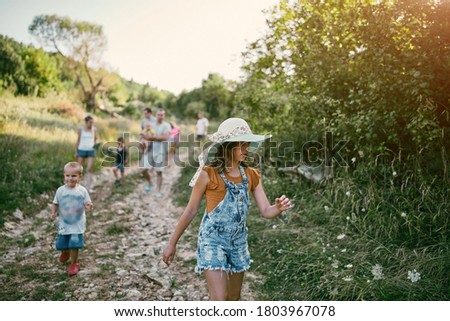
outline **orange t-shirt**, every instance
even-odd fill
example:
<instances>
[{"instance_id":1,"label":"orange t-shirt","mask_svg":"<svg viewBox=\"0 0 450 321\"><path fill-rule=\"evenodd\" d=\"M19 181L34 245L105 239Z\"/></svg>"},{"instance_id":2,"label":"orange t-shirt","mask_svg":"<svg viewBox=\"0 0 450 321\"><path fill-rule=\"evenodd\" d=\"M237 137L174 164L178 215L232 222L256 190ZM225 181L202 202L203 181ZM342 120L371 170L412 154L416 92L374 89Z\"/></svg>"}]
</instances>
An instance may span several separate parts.
<instances>
[{"instance_id":1,"label":"orange t-shirt","mask_svg":"<svg viewBox=\"0 0 450 321\"><path fill-rule=\"evenodd\" d=\"M221 176L216 168L210 166L206 166L202 169L207 172L210 180L206 189L206 209L209 214L224 198L226 194L226 188L225 183ZM249 192L255 189L259 183L260 179L260 174L258 170L254 168L245 167L244 170L247 177L249 181L248 186ZM233 182L237 184L242 182L242 176L234 177L229 176L227 173L224 173L227 180Z\"/></svg>"}]
</instances>

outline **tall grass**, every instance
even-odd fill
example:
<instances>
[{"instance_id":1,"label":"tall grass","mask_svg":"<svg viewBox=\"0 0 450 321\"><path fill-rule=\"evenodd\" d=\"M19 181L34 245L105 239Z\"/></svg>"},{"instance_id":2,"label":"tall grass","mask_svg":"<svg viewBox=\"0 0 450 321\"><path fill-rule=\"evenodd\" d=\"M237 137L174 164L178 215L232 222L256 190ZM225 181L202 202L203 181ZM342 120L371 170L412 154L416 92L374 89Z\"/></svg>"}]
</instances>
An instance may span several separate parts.
<instances>
[{"instance_id":1,"label":"tall grass","mask_svg":"<svg viewBox=\"0 0 450 321\"><path fill-rule=\"evenodd\" d=\"M408 181L409 187L405 188L405 178L395 174L386 180L373 179L373 169L367 170L361 165L360 172L342 176L329 184L315 185L302 180L295 184L287 177L280 176L273 171L267 171L265 177L265 188L271 199L282 193L295 197L295 208L289 213L290 219L288 224L277 222L264 222L254 214L249 222L251 233L250 244L254 251L255 269L265 276L262 299L277 300L448 300L450 296L449 223L448 212L450 196L449 189L443 181L431 180L419 175Z\"/></svg>"}]
</instances>

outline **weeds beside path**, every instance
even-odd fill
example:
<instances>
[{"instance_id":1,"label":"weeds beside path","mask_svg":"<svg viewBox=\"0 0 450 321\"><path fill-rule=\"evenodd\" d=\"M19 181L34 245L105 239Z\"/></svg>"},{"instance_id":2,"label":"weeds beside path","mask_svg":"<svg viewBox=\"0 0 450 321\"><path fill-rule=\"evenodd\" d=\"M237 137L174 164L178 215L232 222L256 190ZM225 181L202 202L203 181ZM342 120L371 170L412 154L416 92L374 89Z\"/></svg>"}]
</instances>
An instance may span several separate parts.
<instances>
[{"instance_id":1,"label":"weeds beside path","mask_svg":"<svg viewBox=\"0 0 450 321\"><path fill-rule=\"evenodd\" d=\"M123 187L114 188L114 179L110 169L104 168L96 177L96 193L91 195L95 208L87 217L86 246L80 253L81 270L77 276L71 277L67 276L67 264L58 263L59 252L54 249L55 235L53 225L48 221L49 209L45 209L34 216L28 217L21 221L7 222L3 231L0 249L2 260L0 267L0 300L195 300L209 300L204 275L198 275L193 272L196 258L195 236L189 228L178 244L176 261L168 269L161 260L161 252L184 209L173 205L171 192L172 186L178 182L180 169L172 164L164 173L163 193L167 196L160 200L155 200L152 193L144 194L144 182L138 169L133 167L128 173L127 180ZM242 298L246 300L255 299L245 281Z\"/></svg>"}]
</instances>

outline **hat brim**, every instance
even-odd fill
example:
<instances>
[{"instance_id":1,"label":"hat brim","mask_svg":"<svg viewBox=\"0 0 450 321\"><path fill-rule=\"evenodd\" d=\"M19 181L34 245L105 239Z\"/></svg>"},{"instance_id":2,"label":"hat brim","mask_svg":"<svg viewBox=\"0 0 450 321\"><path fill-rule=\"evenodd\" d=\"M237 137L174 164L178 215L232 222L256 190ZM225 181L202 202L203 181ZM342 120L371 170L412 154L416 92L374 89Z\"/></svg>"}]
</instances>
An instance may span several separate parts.
<instances>
[{"instance_id":1,"label":"hat brim","mask_svg":"<svg viewBox=\"0 0 450 321\"><path fill-rule=\"evenodd\" d=\"M265 135L245 134L243 134L238 136L230 138L224 141L225 142L261 142L271 137L272 135L269 134Z\"/></svg>"},{"instance_id":2,"label":"hat brim","mask_svg":"<svg viewBox=\"0 0 450 321\"><path fill-rule=\"evenodd\" d=\"M215 143L211 144L208 148L208 153L207 157L209 162L213 162L216 156L217 151L219 146L224 143L229 142L248 142L250 146L249 147L249 152L255 152L261 145L264 141L272 137L272 134L260 135L248 134L244 134L239 136L228 139L220 143Z\"/></svg>"}]
</instances>

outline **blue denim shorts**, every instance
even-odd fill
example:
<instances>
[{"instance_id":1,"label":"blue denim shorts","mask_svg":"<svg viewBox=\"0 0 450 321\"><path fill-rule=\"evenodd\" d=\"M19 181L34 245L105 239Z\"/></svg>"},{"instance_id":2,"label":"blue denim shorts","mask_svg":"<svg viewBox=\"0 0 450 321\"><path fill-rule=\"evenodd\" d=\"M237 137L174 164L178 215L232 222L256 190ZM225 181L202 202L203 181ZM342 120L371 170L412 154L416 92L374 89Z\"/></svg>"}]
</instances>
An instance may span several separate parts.
<instances>
[{"instance_id":1,"label":"blue denim shorts","mask_svg":"<svg viewBox=\"0 0 450 321\"><path fill-rule=\"evenodd\" d=\"M121 173L125 173L123 172L125 171L123 163L115 163L114 166L115 167L119 169Z\"/></svg>"},{"instance_id":2,"label":"blue denim shorts","mask_svg":"<svg viewBox=\"0 0 450 321\"><path fill-rule=\"evenodd\" d=\"M79 249L83 248L84 244L84 238L83 234L70 234L66 235L58 234L56 241L56 249L59 250Z\"/></svg>"},{"instance_id":3,"label":"blue denim shorts","mask_svg":"<svg viewBox=\"0 0 450 321\"><path fill-rule=\"evenodd\" d=\"M95 150L82 150L78 149L77 152L77 156L80 157L84 158L89 157L95 157Z\"/></svg>"},{"instance_id":4,"label":"blue denim shorts","mask_svg":"<svg viewBox=\"0 0 450 321\"><path fill-rule=\"evenodd\" d=\"M197 265L194 272L200 273L205 270L220 270L228 272L237 273L248 270L250 266L250 257L247 240L247 226L239 226L238 230L231 230L219 225L213 225L200 229L198 241L198 248Z\"/></svg>"}]
</instances>

